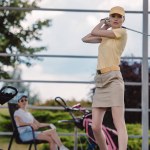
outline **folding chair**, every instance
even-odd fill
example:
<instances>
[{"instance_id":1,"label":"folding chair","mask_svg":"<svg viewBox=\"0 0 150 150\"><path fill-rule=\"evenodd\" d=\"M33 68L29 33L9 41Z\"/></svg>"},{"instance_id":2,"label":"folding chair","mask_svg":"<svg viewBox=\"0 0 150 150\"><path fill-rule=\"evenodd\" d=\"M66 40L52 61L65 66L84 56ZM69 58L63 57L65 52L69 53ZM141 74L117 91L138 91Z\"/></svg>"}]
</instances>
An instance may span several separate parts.
<instances>
[{"instance_id":1,"label":"folding chair","mask_svg":"<svg viewBox=\"0 0 150 150\"><path fill-rule=\"evenodd\" d=\"M8 150L10 150L12 145L13 139L15 138L16 143L19 144L29 144L29 150L31 150L32 146L33 145L34 145L34 149L37 150L37 144L45 143L49 143L48 142L43 140L39 140L35 139L35 135L33 131L33 128L32 130L33 138L34 139L26 142L25 142L20 139L19 135L18 128L14 119L14 113L16 109L17 111L17 104L12 103L8 103L8 107L11 119L13 130L13 135L12 135L9 143Z\"/></svg>"},{"instance_id":2,"label":"folding chair","mask_svg":"<svg viewBox=\"0 0 150 150\"><path fill-rule=\"evenodd\" d=\"M16 96L18 92L16 88L11 86L5 86L1 88L0 91L0 104L2 105L6 103L10 100L15 96ZM2 150L1 147L0 150Z\"/></svg>"}]
</instances>

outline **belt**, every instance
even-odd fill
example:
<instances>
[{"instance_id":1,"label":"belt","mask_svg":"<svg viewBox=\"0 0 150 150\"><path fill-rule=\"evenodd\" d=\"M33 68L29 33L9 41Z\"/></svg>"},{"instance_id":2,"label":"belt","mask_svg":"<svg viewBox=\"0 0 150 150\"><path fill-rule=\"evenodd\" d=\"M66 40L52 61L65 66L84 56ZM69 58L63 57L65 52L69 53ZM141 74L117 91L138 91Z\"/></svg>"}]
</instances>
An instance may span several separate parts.
<instances>
[{"instance_id":1,"label":"belt","mask_svg":"<svg viewBox=\"0 0 150 150\"><path fill-rule=\"evenodd\" d=\"M120 67L118 66L110 66L112 67L108 67L98 70L97 69L97 74L103 74L111 71L115 71L120 70Z\"/></svg>"}]
</instances>

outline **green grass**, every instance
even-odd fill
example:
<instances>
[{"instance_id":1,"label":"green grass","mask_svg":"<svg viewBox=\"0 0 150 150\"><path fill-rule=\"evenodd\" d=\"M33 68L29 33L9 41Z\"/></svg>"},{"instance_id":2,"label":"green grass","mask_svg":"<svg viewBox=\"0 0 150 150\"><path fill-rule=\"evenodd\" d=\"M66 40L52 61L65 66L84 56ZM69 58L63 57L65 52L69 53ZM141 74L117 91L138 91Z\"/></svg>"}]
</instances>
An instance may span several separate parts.
<instances>
[{"instance_id":1,"label":"green grass","mask_svg":"<svg viewBox=\"0 0 150 150\"><path fill-rule=\"evenodd\" d=\"M2 114L8 114L9 116L9 113L7 108L2 108L4 109L0 109L0 114ZM0 121L1 123L2 119L1 115L0 116Z\"/></svg>"},{"instance_id":2,"label":"green grass","mask_svg":"<svg viewBox=\"0 0 150 150\"><path fill-rule=\"evenodd\" d=\"M8 148L9 143L10 139L9 137L4 137L0 136L0 149L5 150L9 149ZM12 144L11 150L27 150L29 146L29 145L16 144L15 139L14 142ZM39 144L38 146L38 150L42 150L42 144ZM32 150L34 150L34 148L32 145Z\"/></svg>"},{"instance_id":3,"label":"green grass","mask_svg":"<svg viewBox=\"0 0 150 150\"><path fill-rule=\"evenodd\" d=\"M1 137L0 135L0 149L5 150L9 149L8 148L9 143L10 139L9 137ZM27 145L19 145L15 143L15 140L12 145L12 149L10 150L27 150Z\"/></svg>"}]
</instances>

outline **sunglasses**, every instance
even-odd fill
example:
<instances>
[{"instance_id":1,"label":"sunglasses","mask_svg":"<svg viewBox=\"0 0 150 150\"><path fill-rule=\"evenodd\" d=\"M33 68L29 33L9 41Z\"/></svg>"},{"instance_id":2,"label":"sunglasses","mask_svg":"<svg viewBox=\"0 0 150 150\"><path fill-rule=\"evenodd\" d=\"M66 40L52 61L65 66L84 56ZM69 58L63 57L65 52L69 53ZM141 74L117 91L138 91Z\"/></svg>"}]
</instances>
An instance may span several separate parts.
<instances>
[{"instance_id":1,"label":"sunglasses","mask_svg":"<svg viewBox=\"0 0 150 150\"><path fill-rule=\"evenodd\" d=\"M22 102L27 102L29 100L25 99L22 99L18 101L20 102L24 103Z\"/></svg>"}]
</instances>

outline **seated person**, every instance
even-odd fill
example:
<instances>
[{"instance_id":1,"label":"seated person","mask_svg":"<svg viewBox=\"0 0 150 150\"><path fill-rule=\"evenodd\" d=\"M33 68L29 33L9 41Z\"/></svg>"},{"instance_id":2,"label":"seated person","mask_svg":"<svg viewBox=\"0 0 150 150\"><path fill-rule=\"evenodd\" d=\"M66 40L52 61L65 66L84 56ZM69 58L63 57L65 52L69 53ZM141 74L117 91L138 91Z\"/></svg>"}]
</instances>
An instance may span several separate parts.
<instances>
[{"instance_id":1,"label":"seated person","mask_svg":"<svg viewBox=\"0 0 150 150\"><path fill-rule=\"evenodd\" d=\"M56 150L58 146L59 148L59 150L68 150L62 143L55 129L50 129L43 131L36 131L38 129L41 127L45 127L50 125L46 123L41 123L37 121L31 113L27 111L28 100L26 95L20 95L22 96L18 96L17 102L18 106L18 110L16 110L14 114L14 118L16 122L16 124L19 128L18 129L19 134L20 132L20 137L22 141L26 141L33 140L32 130L30 126L32 126L32 127L35 131L34 131L35 135L35 138L40 140L44 140L48 142L50 147L50 150ZM18 126L22 126L24 125L29 125L29 126L21 127Z\"/></svg>"}]
</instances>

